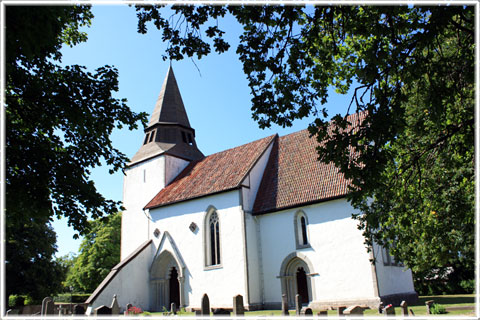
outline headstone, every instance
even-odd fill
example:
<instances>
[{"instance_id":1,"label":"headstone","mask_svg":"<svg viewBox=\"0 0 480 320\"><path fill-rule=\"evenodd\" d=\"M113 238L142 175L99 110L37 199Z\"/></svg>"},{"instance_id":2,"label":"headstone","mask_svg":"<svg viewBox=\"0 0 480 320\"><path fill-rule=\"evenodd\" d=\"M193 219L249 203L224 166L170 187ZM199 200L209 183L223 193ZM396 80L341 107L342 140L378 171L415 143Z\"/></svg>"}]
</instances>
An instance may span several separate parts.
<instances>
[{"instance_id":1,"label":"headstone","mask_svg":"<svg viewBox=\"0 0 480 320\"><path fill-rule=\"evenodd\" d=\"M282 315L287 316L289 315L288 307L288 303L287 296L286 294L282 294Z\"/></svg>"},{"instance_id":2,"label":"headstone","mask_svg":"<svg viewBox=\"0 0 480 320\"><path fill-rule=\"evenodd\" d=\"M54 303L51 297L45 297L42 302L41 315L53 315L54 313Z\"/></svg>"},{"instance_id":3,"label":"headstone","mask_svg":"<svg viewBox=\"0 0 480 320\"><path fill-rule=\"evenodd\" d=\"M129 302L126 306L126 308L124 314L124 315L128 315L128 311L133 305L130 303Z\"/></svg>"},{"instance_id":4,"label":"headstone","mask_svg":"<svg viewBox=\"0 0 480 320\"><path fill-rule=\"evenodd\" d=\"M341 306L337 307L337 315L339 316L343 316L343 311L347 308L344 306Z\"/></svg>"},{"instance_id":5,"label":"headstone","mask_svg":"<svg viewBox=\"0 0 480 320\"><path fill-rule=\"evenodd\" d=\"M14 315L18 315L19 313L19 309L9 309L6 313L7 316Z\"/></svg>"},{"instance_id":6,"label":"headstone","mask_svg":"<svg viewBox=\"0 0 480 320\"><path fill-rule=\"evenodd\" d=\"M358 306L351 306L349 307L343 311L343 314L346 315L363 316L363 311L364 311L362 307Z\"/></svg>"},{"instance_id":7,"label":"headstone","mask_svg":"<svg viewBox=\"0 0 480 320\"><path fill-rule=\"evenodd\" d=\"M175 315L177 314L177 310L175 302L172 302L170 308L170 312Z\"/></svg>"},{"instance_id":8,"label":"headstone","mask_svg":"<svg viewBox=\"0 0 480 320\"><path fill-rule=\"evenodd\" d=\"M406 317L407 315L408 317L408 305L406 301L402 301L400 305L402 314L402 316Z\"/></svg>"},{"instance_id":9,"label":"headstone","mask_svg":"<svg viewBox=\"0 0 480 320\"><path fill-rule=\"evenodd\" d=\"M58 315L66 315L66 311L67 311L65 308L64 309L62 305L60 305L58 311Z\"/></svg>"},{"instance_id":10,"label":"headstone","mask_svg":"<svg viewBox=\"0 0 480 320\"><path fill-rule=\"evenodd\" d=\"M110 307L111 311L111 314L114 315L119 315L120 313L120 308L118 302L116 294L115 296L114 294L113 299Z\"/></svg>"},{"instance_id":11,"label":"headstone","mask_svg":"<svg viewBox=\"0 0 480 320\"><path fill-rule=\"evenodd\" d=\"M303 308L302 308L300 313L302 317L303 316L313 316L313 312L311 308L307 307Z\"/></svg>"},{"instance_id":12,"label":"headstone","mask_svg":"<svg viewBox=\"0 0 480 320\"><path fill-rule=\"evenodd\" d=\"M426 314L429 315L431 314L431 307L433 306L434 300L429 300L425 302L426 306Z\"/></svg>"},{"instance_id":13,"label":"headstone","mask_svg":"<svg viewBox=\"0 0 480 320\"><path fill-rule=\"evenodd\" d=\"M302 300L300 295L298 294L296 294L295 299L295 304L296 316L300 316L302 304Z\"/></svg>"},{"instance_id":14,"label":"headstone","mask_svg":"<svg viewBox=\"0 0 480 320\"><path fill-rule=\"evenodd\" d=\"M381 314L383 313L384 305L383 301L382 303L381 301L378 307L378 313Z\"/></svg>"},{"instance_id":15,"label":"headstone","mask_svg":"<svg viewBox=\"0 0 480 320\"><path fill-rule=\"evenodd\" d=\"M218 309L214 309L212 313L214 314L212 315L230 315L230 311L226 309L222 308L216 308Z\"/></svg>"},{"instance_id":16,"label":"headstone","mask_svg":"<svg viewBox=\"0 0 480 320\"><path fill-rule=\"evenodd\" d=\"M387 305L384 309L383 312L385 316L395 316L395 309L392 304Z\"/></svg>"},{"instance_id":17,"label":"headstone","mask_svg":"<svg viewBox=\"0 0 480 320\"><path fill-rule=\"evenodd\" d=\"M85 308L81 305L76 304L75 306L74 304L73 310L73 314L78 315L84 315L85 313Z\"/></svg>"},{"instance_id":18,"label":"headstone","mask_svg":"<svg viewBox=\"0 0 480 320\"><path fill-rule=\"evenodd\" d=\"M101 315L111 315L112 313L111 309L108 307L104 305L103 305L94 309L94 316Z\"/></svg>"},{"instance_id":19,"label":"headstone","mask_svg":"<svg viewBox=\"0 0 480 320\"><path fill-rule=\"evenodd\" d=\"M243 296L241 295L237 295L233 297L233 316L242 316L244 315L244 311Z\"/></svg>"},{"instance_id":20,"label":"headstone","mask_svg":"<svg viewBox=\"0 0 480 320\"><path fill-rule=\"evenodd\" d=\"M319 316L326 316L328 315L328 311L326 310L321 310L316 314Z\"/></svg>"},{"instance_id":21,"label":"headstone","mask_svg":"<svg viewBox=\"0 0 480 320\"><path fill-rule=\"evenodd\" d=\"M205 315L209 316L210 314L210 306L209 299L207 294L204 294L201 301L201 315Z\"/></svg>"}]
</instances>

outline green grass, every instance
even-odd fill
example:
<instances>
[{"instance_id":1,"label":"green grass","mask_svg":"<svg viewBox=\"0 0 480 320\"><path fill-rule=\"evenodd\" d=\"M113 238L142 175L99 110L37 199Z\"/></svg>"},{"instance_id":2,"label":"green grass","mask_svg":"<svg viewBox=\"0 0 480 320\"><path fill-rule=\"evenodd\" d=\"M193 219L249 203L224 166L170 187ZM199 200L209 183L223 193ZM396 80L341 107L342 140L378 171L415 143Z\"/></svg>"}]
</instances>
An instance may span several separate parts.
<instances>
[{"instance_id":1,"label":"green grass","mask_svg":"<svg viewBox=\"0 0 480 320\"><path fill-rule=\"evenodd\" d=\"M449 295L427 296L420 296L417 303L407 308L412 309L416 316L419 315L426 315L426 310L425 301L434 300L435 303L443 305L447 309L447 313L442 315L434 315L437 316L454 316L458 315L463 316L475 316L475 294L464 294L460 295ZM260 310L256 311L245 312L245 316L282 316L281 310ZM378 309L368 309L364 311L364 315L369 316L378 316ZM473 310L456 310L448 311L448 308L453 307L463 307L465 306L471 306ZM178 316L195 316L194 312L179 311ZM337 316L337 311L335 310L328 310L328 316ZM152 312L151 316L162 316L164 312ZM401 315L401 307L395 307L396 315ZM295 310L289 310L289 315L294 316L295 314ZM313 310L315 316L319 310Z\"/></svg>"}]
</instances>

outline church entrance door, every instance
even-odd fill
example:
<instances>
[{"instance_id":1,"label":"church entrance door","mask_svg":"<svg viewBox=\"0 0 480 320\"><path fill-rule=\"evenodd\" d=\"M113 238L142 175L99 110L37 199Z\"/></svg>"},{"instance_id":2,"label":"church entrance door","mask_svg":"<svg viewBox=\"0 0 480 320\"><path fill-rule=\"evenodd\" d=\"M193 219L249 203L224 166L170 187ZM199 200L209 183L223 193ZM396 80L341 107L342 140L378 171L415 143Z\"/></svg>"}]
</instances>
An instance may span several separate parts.
<instances>
[{"instance_id":1,"label":"church entrance door","mask_svg":"<svg viewBox=\"0 0 480 320\"><path fill-rule=\"evenodd\" d=\"M299 267L297 270L296 274L297 290L299 295L300 295L302 303L307 303L311 300L309 298L308 289L307 278L306 273L303 267Z\"/></svg>"},{"instance_id":2,"label":"church entrance door","mask_svg":"<svg viewBox=\"0 0 480 320\"><path fill-rule=\"evenodd\" d=\"M178 308L182 307L181 290L181 276L179 273L179 267L173 255L168 251L164 251L155 259L150 272L150 286L151 302L150 307L151 311L161 311L165 308L170 311L171 302L174 302Z\"/></svg>"},{"instance_id":3,"label":"church entrance door","mask_svg":"<svg viewBox=\"0 0 480 320\"><path fill-rule=\"evenodd\" d=\"M291 308L295 306L295 295L300 295L302 304L307 305L311 302L314 296L313 286L311 277L312 275L312 266L308 259L302 255L295 253L293 253L286 257L281 265L279 277L281 280L282 294L286 294L289 306Z\"/></svg>"},{"instance_id":4,"label":"church entrance door","mask_svg":"<svg viewBox=\"0 0 480 320\"><path fill-rule=\"evenodd\" d=\"M169 303L175 303L176 307L179 308L180 302L178 274L177 269L173 267L170 274L169 285Z\"/></svg>"}]
</instances>

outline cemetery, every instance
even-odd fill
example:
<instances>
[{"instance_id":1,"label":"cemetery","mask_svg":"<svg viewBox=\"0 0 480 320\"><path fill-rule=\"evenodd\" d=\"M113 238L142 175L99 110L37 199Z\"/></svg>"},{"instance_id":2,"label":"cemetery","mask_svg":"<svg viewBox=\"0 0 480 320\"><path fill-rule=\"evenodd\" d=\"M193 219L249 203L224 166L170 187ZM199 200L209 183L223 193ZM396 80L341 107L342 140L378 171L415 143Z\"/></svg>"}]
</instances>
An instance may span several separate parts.
<instances>
[{"instance_id":1,"label":"cemetery","mask_svg":"<svg viewBox=\"0 0 480 320\"><path fill-rule=\"evenodd\" d=\"M198 317L211 316L231 316L235 317L250 316L269 316L324 317L357 317L380 316L393 317L397 316L406 317L425 316L443 314L448 316L453 315L469 316L474 314L474 295L446 296L457 302L460 298L469 303L436 305L435 300L425 300L435 298L443 302L446 298L441 296L421 298L414 306L409 306L407 302L403 301L398 305L386 305L380 304L378 308L374 310L364 306L355 305L317 310L311 308L302 303L300 295L295 295L295 309L289 309L286 295L282 295L282 305L281 310L267 310L248 312L244 306L243 296L239 295L234 296L232 300L232 308L211 308L209 296L205 293L201 300L201 309L179 310L175 303L171 303L169 310L165 309L160 313L152 313L143 310L129 303L121 307L115 294L110 305L102 305L94 309L91 316L133 316L138 315L165 316L194 316ZM7 311L7 316L12 317L22 315L51 316L84 316L88 306L84 304L54 304L52 297L45 297L41 306L27 306L21 309L11 309Z\"/></svg>"}]
</instances>

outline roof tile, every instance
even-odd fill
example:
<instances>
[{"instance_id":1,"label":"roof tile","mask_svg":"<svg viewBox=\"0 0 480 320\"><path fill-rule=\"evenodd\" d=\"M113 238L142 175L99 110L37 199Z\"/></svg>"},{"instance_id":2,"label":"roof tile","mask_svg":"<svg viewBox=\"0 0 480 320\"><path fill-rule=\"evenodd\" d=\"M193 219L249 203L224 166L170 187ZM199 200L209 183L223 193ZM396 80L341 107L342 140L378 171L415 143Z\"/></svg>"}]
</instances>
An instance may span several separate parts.
<instances>
[{"instance_id":1,"label":"roof tile","mask_svg":"<svg viewBox=\"0 0 480 320\"><path fill-rule=\"evenodd\" d=\"M277 135L273 135L241 146L213 154L200 160L191 162L177 177L175 180L163 189L147 204L145 208L149 209L196 198L220 192L238 188L257 160L264 152Z\"/></svg>"}]
</instances>

